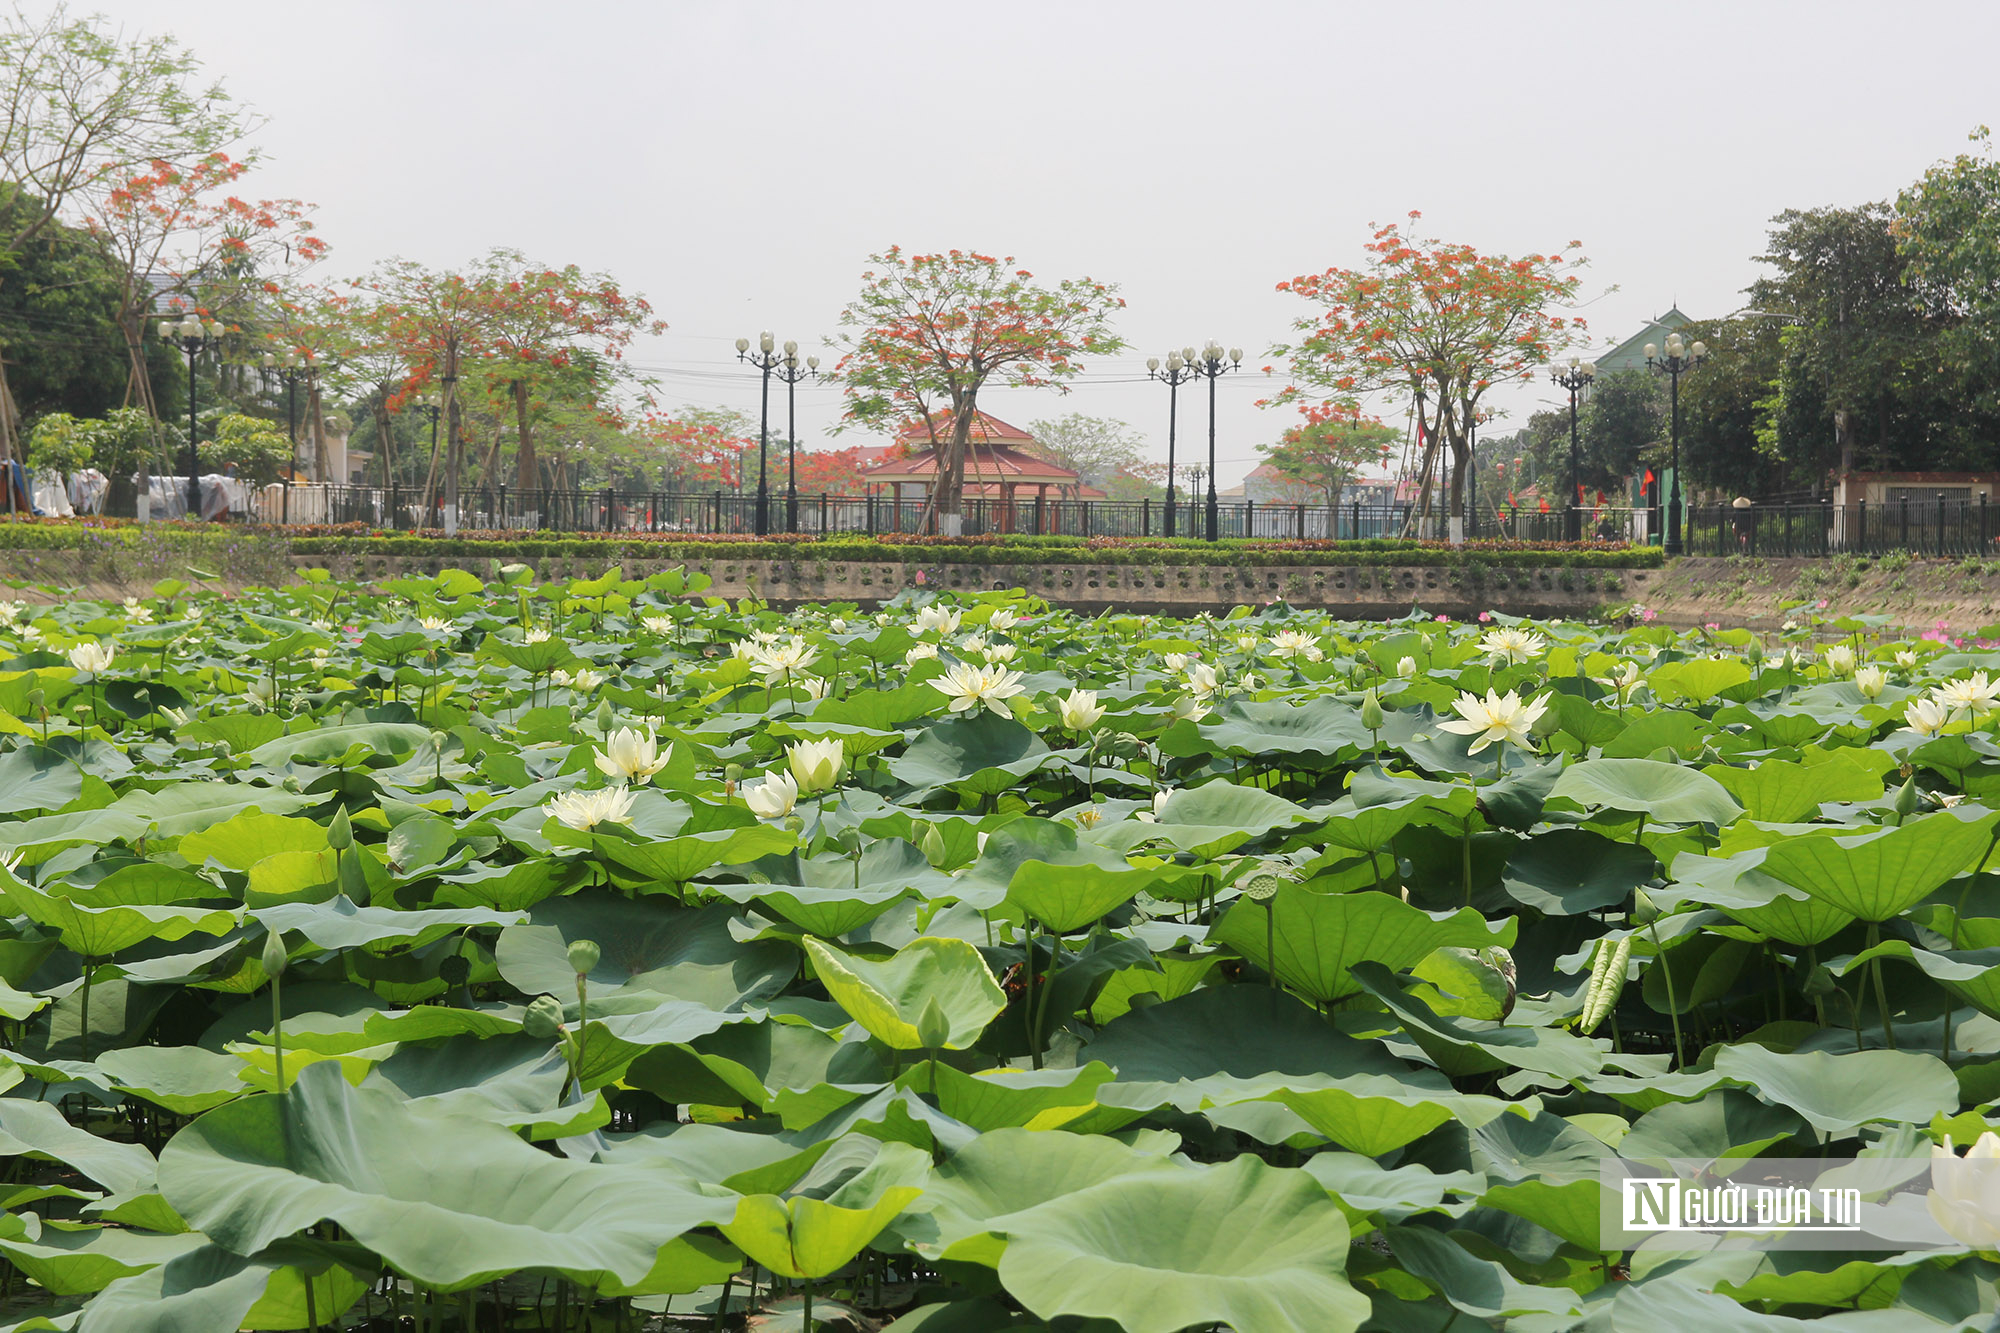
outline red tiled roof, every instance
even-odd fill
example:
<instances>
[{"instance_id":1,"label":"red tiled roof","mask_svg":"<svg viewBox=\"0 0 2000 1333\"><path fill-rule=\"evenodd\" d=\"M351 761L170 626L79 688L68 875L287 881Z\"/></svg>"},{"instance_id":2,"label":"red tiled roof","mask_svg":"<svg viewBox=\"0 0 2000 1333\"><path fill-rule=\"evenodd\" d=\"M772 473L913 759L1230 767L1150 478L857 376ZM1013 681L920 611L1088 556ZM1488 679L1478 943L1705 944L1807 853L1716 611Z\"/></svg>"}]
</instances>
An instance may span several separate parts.
<instances>
[{"instance_id":1,"label":"red tiled roof","mask_svg":"<svg viewBox=\"0 0 2000 1333\"><path fill-rule=\"evenodd\" d=\"M970 439L981 444L1031 444L1035 442L1030 434L981 410L976 410L969 434ZM909 422L895 437L897 442L915 448L928 448L933 437L921 420ZM950 411L942 411L931 417L936 437L941 442L949 437L953 423Z\"/></svg>"},{"instance_id":2,"label":"red tiled roof","mask_svg":"<svg viewBox=\"0 0 2000 1333\"><path fill-rule=\"evenodd\" d=\"M968 487L983 481L999 479L1030 484L1073 484L1079 475L1075 472L1003 445L977 443L969 450L964 467L964 480ZM863 467L864 476L872 483L894 480L928 481L936 474L938 462L935 452L927 448L903 458L888 459Z\"/></svg>"}]
</instances>

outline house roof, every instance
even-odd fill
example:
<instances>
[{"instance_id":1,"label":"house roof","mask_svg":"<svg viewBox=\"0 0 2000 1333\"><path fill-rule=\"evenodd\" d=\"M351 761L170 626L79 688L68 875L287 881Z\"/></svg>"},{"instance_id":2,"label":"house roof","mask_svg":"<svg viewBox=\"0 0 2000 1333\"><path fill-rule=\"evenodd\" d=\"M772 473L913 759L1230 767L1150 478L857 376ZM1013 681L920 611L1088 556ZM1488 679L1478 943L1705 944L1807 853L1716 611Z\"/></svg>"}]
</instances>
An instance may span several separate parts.
<instances>
[{"instance_id":1,"label":"house roof","mask_svg":"<svg viewBox=\"0 0 2000 1333\"><path fill-rule=\"evenodd\" d=\"M1036 443L1032 435L981 410L975 410L968 437L983 446L989 443L1004 445L1019 445ZM934 430L937 439L944 440L950 435L953 421L950 411L940 411L932 416L929 430L921 419L910 422L895 437L896 443L913 448L929 448Z\"/></svg>"},{"instance_id":2,"label":"house roof","mask_svg":"<svg viewBox=\"0 0 2000 1333\"><path fill-rule=\"evenodd\" d=\"M976 439L965 460L964 481L967 487L990 482L1057 485L1074 484L1079 478L1076 472L1001 444L981 441ZM935 477L939 465L936 451L927 448L906 457L886 459L862 468L864 479L871 484L894 482L931 482Z\"/></svg>"},{"instance_id":3,"label":"house roof","mask_svg":"<svg viewBox=\"0 0 2000 1333\"><path fill-rule=\"evenodd\" d=\"M1596 358L1594 362L1598 373L1608 373L1644 367L1646 361L1643 350L1646 343L1663 343L1667 335L1694 321L1674 306L1666 312L1656 317L1628 339Z\"/></svg>"}]
</instances>

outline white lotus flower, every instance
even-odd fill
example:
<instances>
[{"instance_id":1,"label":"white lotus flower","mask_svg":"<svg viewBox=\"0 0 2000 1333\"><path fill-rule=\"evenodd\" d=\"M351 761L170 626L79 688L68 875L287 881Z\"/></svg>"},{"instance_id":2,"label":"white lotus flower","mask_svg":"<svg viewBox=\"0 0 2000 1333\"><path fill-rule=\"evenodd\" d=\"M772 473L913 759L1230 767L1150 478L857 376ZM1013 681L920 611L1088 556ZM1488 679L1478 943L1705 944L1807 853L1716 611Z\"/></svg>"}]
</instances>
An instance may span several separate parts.
<instances>
[{"instance_id":1,"label":"white lotus flower","mask_svg":"<svg viewBox=\"0 0 2000 1333\"><path fill-rule=\"evenodd\" d=\"M1545 649L1545 641L1538 635L1513 628L1503 628L1486 633L1477 646L1496 664L1518 664L1530 661L1541 656Z\"/></svg>"},{"instance_id":2,"label":"white lotus flower","mask_svg":"<svg viewBox=\"0 0 2000 1333\"><path fill-rule=\"evenodd\" d=\"M956 632L962 619L961 612L933 604L919 609L913 621L913 627L918 634L934 633L948 635Z\"/></svg>"},{"instance_id":3,"label":"white lotus flower","mask_svg":"<svg viewBox=\"0 0 2000 1333\"><path fill-rule=\"evenodd\" d=\"M1202 699L1192 696L1179 696L1170 707L1170 715L1178 720L1199 721L1208 715L1211 710Z\"/></svg>"},{"instance_id":4,"label":"white lotus flower","mask_svg":"<svg viewBox=\"0 0 2000 1333\"><path fill-rule=\"evenodd\" d=\"M162 716L177 727L184 727L189 724L190 716L186 711L176 708L163 706L159 710Z\"/></svg>"},{"instance_id":5,"label":"white lotus flower","mask_svg":"<svg viewBox=\"0 0 2000 1333\"><path fill-rule=\"evenodd\" d=\"M1469 692L1462 692L1453 705L1460 718L1440 724L1440 730L1477 737L1467 753L1475 755L1492 744L1510 742L1525 748L1532 748L1531 729L1547 709L1549 695L1525 704L1514 690L1502 695L1489 688L1484 700Z\"/></svg>"},{"instance_id":6,"label":"white lotus flower","mask_svg":"<svg viewBox=\"0 0 2000 1333\"><path fill-rule=\"evenodd\" d=\"M1904 669L1914 669L1918 662L1917 654L1912 650L1899 650L1895 655L1895 661L1897 666Z\"/></svg>"},{"instance_id":7,"label":"white lotus flower","mask_svg":"<svg viewBox=\"0 0 2000 1333\"><path fill-rule=\"evenodd\" d=\"M1865 698L1876 698L1883 693L1887 683L1887 673L1879 666L1870 665L1859 668L1854 675L1854 682Z\"/></svg>"},{"instance_id":8,"label":"white lotus flower","mask_svg":"<svg viewBox=\"0 0 2000 1333\"><path fill-rule=\"evenodd\" d=\"M1601 678L1593 678L1596 682L1613 691L1621 703L1629 701L1630 696L1643 681L1643 676L1635 663L1627 661L1623 663L1608 676Z\"/></svg>"},{"instance_id":9,"label":"white lotus flower","mask_svg":"<svg viewBox=\"0 0 2000 1333\"><path fill-rule=\"evenodd\" d=\"M261 705L271 702L276 696L276 685L266 677L250 680L246 688L246 696L252 703Z\"/></svg>"},{"instance_id":10,"label":"white lotus flower","mask_svg":"<svg viewBox=\"0 0 2000 1333\"><path fill-rule=\"evenodd\" d=\"M1182 653L1168 653L1163 656L1163 663L1168 671L1177 674L1185 670L1192 659L1191 655Z\"/></svg>"},{"instance_id":11,"label":"white lotus flower","mask_svg":"<svg viewBox=\"0 0 2000 1333\"><path fill-rule=\"evenodd\" d=\"M848 623L843 617L835 616L830 619L828 623L829 630L834 633L844 633L848 628Z\"/></svg>"},{"instance_id":12,"label":"white lotus flower","mask_svg":"<svg viewBox=\"0 0 2000 1333\"><path fill-rule=\"evenodd\" d=\"M1991 1131L1983 1133L1961 1159L1950 1136L1932 1148L1932 1187L1926 1194L1926 1206L1936 1224L1961 1244L1984 1251L2000 1248L2000 1141L2000 1139Z\"/></svg>"},{"instance_id":13,"label":"white lotus flower","mask_svg":"<svg viewBox=\"0 0 2000 1333\"><path fill-rule=\"evenodd\" d=\"M606 739L603 751L594 756L594 761L599 770L612 778L642 784L648 783L670 760L672 749L671 743L662 750L653 732L621 727Z\"/></svg>"},{"instance_id":14,"label":"white lotus flower","mask_svg":"<svg viewBox=\"0 0 2000 1333\"><path fill-rule=\"evenodd\" d=\"M673 631L675 624L671 617L662 615L651 615L642 617L641 624L647 631L657 634L667 634Z\"/></svg>"},{"instance_id":15,"label":"white lotus flower","mask_svg":"<svg viewBox=\"0 0 2000 1333\"><path fill-rule=\"evenodd\" d=\"M1259 641L1256 635L1247 633L1235 635L1233 641L1234 645L1239 652L1246 654L1254 654L1258 647Z\"/></svg>"},{"instance_id":16,"label":"white lotus flower","mask_svg":"<svg viewBox=\"0 0 2000 1333\"><path fill-rule=\"evenodd\" d=\"M1831 675L1843 677L1851 675L1855 672L1856 660L1853 648L1846 644L1836 644L1828 648L1823 656Z\"/></svg>"},{"instance_id":17,"label":"white lotus flower","mask_svg":"<svg viewBox=\"0 0 2000 1333\"><path fill-rule=\"evenodd\" d=\"M1002 643L989 646L982 653L983 659L989 663L1004 663L1013 660L1017 653L1017 646L1011 643Z\"/></svg>"},{"instance_id":18,"label":"white lotus flower","mask_svg":"<svg viewBox=\"0 0 2000 1333\"><path fill-rule=\"evenodd\" d=\"M147 624L153 621L153 611L144 605L135 597L127 597L123 603L123 609L128 620L135 624Z\"/></svg>"},{"instance_id":19,"label":"white lotus flower","mask_svg":"<svg viewBox=\"0 0 2000 1333\"><path fill-rule=\"evenodd\" d=\"M989 620L989 628L996 632L1005 632L1014 628L1019 622L1019 618L1015 612L1009 608L1002 607L994 611Z\"/></svg>"},{"instance_id":20,"label":"white lotus flower","mask_svg":"<svg viewBox=\"0 0 2000 1333\"><path fill-rule=\"evenodd\" d=\"M538 627L527 630L523 641L528 644L534 644L550 641L551 635L547 629Z\"/></svg>"},{"instance_id":21,"label":"white lotus flower","mask_svg":"<svg viewBox=\"0 0 2000 1333\"><path fill-rule=\"evenodd\" d=\"M802 671L818 659L818 650L798 636L794 636L787 642L753 646L748 655L753 665L753 670L768 677Z\"/></svg>"},{"instance_id":22,"label":"white lotus flower","mask_svg":"<svg viewBox=\"0 0 2000 1333\"><path fill-rule=\"evenodd\" d=\"M1904 714L1905 723L1908 728L1926 737L1938 735L1949 720L1949 714L1944 706L1931 697L1911 701L1906 707Z\"/></svg>"},{"instance_id":23,"label":"white lotus flower","mask_svg":"<svg viewBox=\"0 0 2000 1333\"><path fill-rule=\"evenodd\" d=\"M1399 678L1406 679L1414 678L1418 669L1416 661L1411 655L1400 658L1396 666L1396 674Z\"/></svg>"},{"instance_id":24,"label":"white lotus flower","mask_svg":"<svg viewBox=\"0 0 2000 1333\"><path fill-rule=\"evenodd\" d=\"M17 601L0 601L0 626L12 626L17 622L25 607L24 603Z\"/></svg>"},{"instance_id":25,"label":"white lotus flower","mask_svg":"<svg viewBox=\"0 0 2000 1333\"><path fill-rule=\"evenodd\" d=\"M1302 657L1311 663L1323 660L1324 652L1316 636L1293 630L1286 630L1278 633L1270 640L1273 655L1283 661Z\"/></svg>"},{"instance_id":26,"label":"white lotus flower","mask_svg":"<svg viewBox=\"0 0 2000 1333\"><path fill-rule=\"evenodd\" d=\"M1948 680L1935 687L1932 696L1953 718L1963 716L1978 719L1993 711L2000 698L2000 682L1989 682L1987 673L1981 671L1964 680Z\"/></svg>"},{"instance_id":27,"label":"white lotus flower","mask_svg":"<svg viewBox=\"0 0 2000 1333\"><path fill-rule=\"evenodd\" d=\"M743 794L746 806L761 820L781 820L793 812L799 793L799 784L787 773L772 773L765 776L757 785L744 787Z\"/></svg>"},{"instance_id":28,"label":"white lotus flower","mask_svg":"<svg viewBox=\"0 0 2000 1333\"><path fill-rule=\"evenodd\" d=\"M949 711L955 713L975 711L982 706L997 716L1011 716L1005 701L1021 693L1021 673L998 667L976 667L962 662L952 666L945 676L932 680L930 684L950 699Z\"/></svg>"},{"instance_id":29,"label":"white lotus flower","mask_svg":"<svg viewBox=\"0 0 2000 1333\"><path fill-rule=\"evenodd\" d=\"M555 684L568 687L579 692L588 692L603 684L605 679L604 675L588 668L580 668L573 672L559 668L551 672L551 679Z\"/></svg>"},{"instance_id":30,"label":"white lotus flower","mask_svg":"<svg viewBox=\"0 0 2000 1333\"><path fill-rule=\"evenodd\" d=\"M45 636L42 631L32 624L21 629L20 636L23 642L30 645L37 645L43 642Z\"/></svg>"},{"instance_id":31,"label":"white lotus flower","mask_svg":"<svg viewBox=\"0 0 2000 1333\"><path fill-rule=\"evenodd\" d=\"M745 639L733 642L730 647L730 651L733 658L754 662L757 645L754 640Z\"/></svg>"},{"instance_id":32,"label":"white lotus flower","mask_svg":"<svg viewBox=\"0 0 2000 1333\"><path fill-rule=\"evenodd\" d=\"M1073 731L1088 731L1094 728L1104 715L1105 709L1097 703L1098 697L1096 691L1072 690L1068 695L1056 701L1056 711L1064 728Z\"/></svg>"},{"instance_id":33,"label":"white lotus flower","mask_svg":"<svg viewBox=\"0 0 2000 1333\"><path fill-rule=\"evenodd\" d=\"M1196 663L1189 666L1186 673L1186 682L1188 691L1197 698L1205 699L1217 690L1219 683L1215 668L1211 665L1203 663Z\"/></svg>"},{"instance_id":34,"label":"white lotus flower","mask_svg":"<svg viewBox=\"0 0 2000 1333\"><path fill-rule=\"evenodd\" d=\"M1155 793L1152 798L1152 812L1155 818L1162 816L1170 798L1174 795L1176 788L1165 788Z\"/></svg>"},{"instance_id":35,"label":"white lotus flower","mask_svg":"<svg viewBox=\"0 0 2000 1333\"><path fill-rule=\"evenodd\" d=\"M93 673L101 673L109 669L117 655L115 647L92 642L85 642L73 646L68 653L68 659L73 667L79 671Z\"/></svg>"},{"instance_id":36,"label":"white lotus flower","mask_svg":"<svg viewBox=\"0 0 2000 1333\"><path fill-rule=\"evenodd\" d=\"M778 631L758 629L753 631L751 637L754 642L761 645L765 645L777 642L781 636Z\"/></svg>"},{"instance_id":37,"label":"white lotus flower","mask_svg":"<svg viewBox=\"0 0 2000 1333\"><path fill-rule=\"evenodd\" d=\"M612 786L589 791L574 790L558 794L543 805L544 812L570 828L587 832L600 823L630 824L631 820L632 790L624 786Z\"/></svg>"},{"instance_id":38,"label":"white lotus flower","mask_svg":"<svg viewBox=\"0 0 2000 1333\"><path fill-rule=\"evenodd\" d=\"M831 688L830 682L823 678L807 676L791 682L810 699L819 700L827 698Z\"/></svg>"},{"instance_id":39,"label":"white lotus flower","mask_svg":"<svg viewBox=\"0 0 2000 1333\"><path fill-rule=\"evenodd\" d=\"M787 754L790 769L800 791L810 794L829 790L838 782L844 767L844 742L839 736L816 741L802 741L788 747Z\"/></svg>"},{"instance_id":40,"label":"white lotus flower","mask_svg":"<svg viewBox=\"0 0 2000 1333\"><path fill-rule=\"evenodd\" d=\"M937 658L939 654L937 645L930 643L919 643L910 648L906 653L904 658L906 666L912 666L918 661Z\"/></svg>"},{"instance_id":41,"label":"white lotus flower","mask_svg":"<svg viewBox=\"0 0 2000 1333\"><path fill-rule=\"evenodd\" d=\"M1072 816L1072 820L1080 829L1089 830L1098 826L1103 821L1103 812L1101 808L1093 804L1076 810Z\"/></svg>"},{"instance_id":42,"label":"white lotus flower","mask_svg":"<svg viewBox=\"0 0 2000 1333\"><path fill-rule=\"evenodd\" d=\"M962 643L964 655L981 654L987 646L987 640L984 635L975 632L965 637Z\"/></svg>"},{"instance_id":43,"label":"white lotus flower","mask_svg":"<svg viewBox=\"0 0 2000 1333\"><path fill-rule=\"evenodd\" d=\"M420 619L419 624L423 629L431 631L443 631L453 628L453 621L447 618L432 616L427 616Z\"/></svg>"}]
</instances>

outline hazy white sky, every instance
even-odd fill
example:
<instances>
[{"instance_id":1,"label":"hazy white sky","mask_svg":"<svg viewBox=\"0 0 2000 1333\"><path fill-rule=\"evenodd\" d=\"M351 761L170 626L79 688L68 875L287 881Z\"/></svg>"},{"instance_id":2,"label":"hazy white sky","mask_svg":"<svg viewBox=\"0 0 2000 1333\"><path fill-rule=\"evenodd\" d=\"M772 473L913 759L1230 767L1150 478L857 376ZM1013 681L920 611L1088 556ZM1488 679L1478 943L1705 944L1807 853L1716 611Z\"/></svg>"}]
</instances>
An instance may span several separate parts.
<instances>
[{"instance_id":1,"label":"hazy white sky","mask_svg":"<svg viewBox=\"0 0 2000 1333\"><path fill-rule=\"evenodd\" d=\"M1680 4L1305 3L941 2L338 0L272 6L220 0L83 0L130 31L172 31L271 122L257 140L268 157L246 192L315 200L332 276L348 276L391 254L454 265L497 245L609 272L650 300L672 330L634 353L666 402L756 408L755 375L733 361L733 339L767 328L811 346L831 331L872 250L966 247L1012 255L1042 276L1088 275L1122 287L1127 355L1094 363L1074 393L994 393L982 404L1017 424L1074 410L1128 420L1165 455L1167 389L1143 380L1145 356L1210 338L1243 346L1255 367L1305 304L1272 289L1286 276L1360 261L1369 223L1421 209L1428 232L1508 254L1583 242L1592 338L1614 342L1672 302L1698 318L1736 310L1774 212L1889 197L2000 114L2000 86L1990 73L2000 20L1994 0L1692 0ZM1217 449L1225 481L1245 472L1290 417L1251 405L1275 386L1253 370L1220 383ZM811 442L837 424L838 390L800 387L800 435ZM1206 411L1183 400L1180 463L1205 446ZM1515 424L1555 393L1544 382L1498 399Z\"/></svg>"}]
</instances>

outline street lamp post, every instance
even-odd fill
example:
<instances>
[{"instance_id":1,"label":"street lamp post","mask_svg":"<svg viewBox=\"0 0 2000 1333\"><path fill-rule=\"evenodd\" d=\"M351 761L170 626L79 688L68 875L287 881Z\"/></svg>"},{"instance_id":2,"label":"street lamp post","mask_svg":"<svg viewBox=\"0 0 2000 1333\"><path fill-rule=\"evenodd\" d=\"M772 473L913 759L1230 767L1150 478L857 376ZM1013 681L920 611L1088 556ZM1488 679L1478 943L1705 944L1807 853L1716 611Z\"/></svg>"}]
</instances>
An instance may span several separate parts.
<instances>
[{"instance_id":1,"label":"street lamp post","mask_svg":"<svg viewBox=\"0 0 2000 1333\"><path fill-rule=\"evenodd\" d=\"M1170 390L1169 447L1167 470L1164 536L1171 539L1176 535L1177 498L1174 480L1177 420L1177 393L1179 386L1193 379L1198 372L1177 352L1169 352L1163 369L1159 358L1149 358L1147 362L1148 377L1167 383Z\"/></svg>"},{"instance_id":2,"label":"street lamp post","mask_svg":"<svg viewBox=\"0 0 2000 1333\"><path fill-rule=\"evenodd\" d=\"M1551 379L1557 386L1566 390L1569 396L1570 434L1570 490L1569 521L1566 527L1568 541L1581 540L1581 496L1578 412L1579 394L1594 382L1595 366L1572 356L1565 369L1551 372Z\"/></svg>"},{"instance_id":3,"label":"street lamp post","mask_svg":"<svg viewBox=\"0 0 2000 1333\"><path fill-rule=\"evenodd\" d=\"M1216 408L1215 383L1221 374L1240 367L1242 352L1240 348L1232 348L1226 353L1219 343L1211 341L1197 354L1193 347L1183 349L1183 358L1194 375L1205 377L1209 383L1208 459L1205 471L1208 484L1206 499L1206 541L1218 541L1218 499L1216 487Z\"/></svg>"},{"instance_id":4,"label":"street lamp post","mask_svg":"<svg viewBox=\"0 0 2000 1333\"><path fill-rule=\"evenodd\" d=\"M167 321L160 324L163 338L177 345L188 361L189 423L188 454L188 516L199 520L201 507L197 436L197 417L195 373L196 360L203 351L219 348L225 327L215 320L205 321L192 311L179 322Z\"/></svg>"},{"instance_id":5,"label":"street lamp post","mask_svg":"<svg viewBox=\"0 0 2000 1333\"><path fill-rule=\"evenodd\" d=\"M787 386L787 435L788 447L787 532L798 531L798 505L796 469L797 447L795 405L795 387L802 379L817 378L818 357L807 355L802 366L797 353L798 344L788 339L783 346L782 369L777 371L778 378Z\"/></svg>"},{"instance_id":6,"label":"street lamp post","mask_svg":"<svg viewBox=\"0 0 2000 1333\"><path fill-rule=\"evenodd\" d=\"M267 373L275 373L280 376L286 388L288 439L289 455L282 480L283 488L283 520L288 523L290 516L289 496L297 465L296 387L301 373L301 357L296 349L286 348L282 353L265 352L262 358L262 363Z\"/></svg>"},{"instance_id":7,"label":"street lamp post","mask_svg":"<svg viewBox=\"0 0 2000 1333\"><path fill-rule=\"evenodd\" d=\"M1657 345L1649 343L1644 346L1647 367L1670 378L1671 393L1670 460L1671 482L1663 552L1670 557L1683 553L1681 514L1682 497L1678 456L1678 383L1681 376L1706 359L1708 350L1703 342L1685 343L1677 332L1667 337L1664 356Z\"/></svg>"},{"instance_id":8,"label":"street lamp post","mask_svg":"<svg viewBox=\"0 0 2000 1333\"><path fill-rule=\"evenodd\" d=\"M772 371L780 362L773 334L767 330L759 334L757 354L750 354L750 342L746 337L735 340L738 358L761 370L762 381L761 418L759 460L759 481L754 510L754 531L758 536L767 535L769 527L769 495L767 465L769 414L769 385Z\"/></svg>"}]
</instances>

